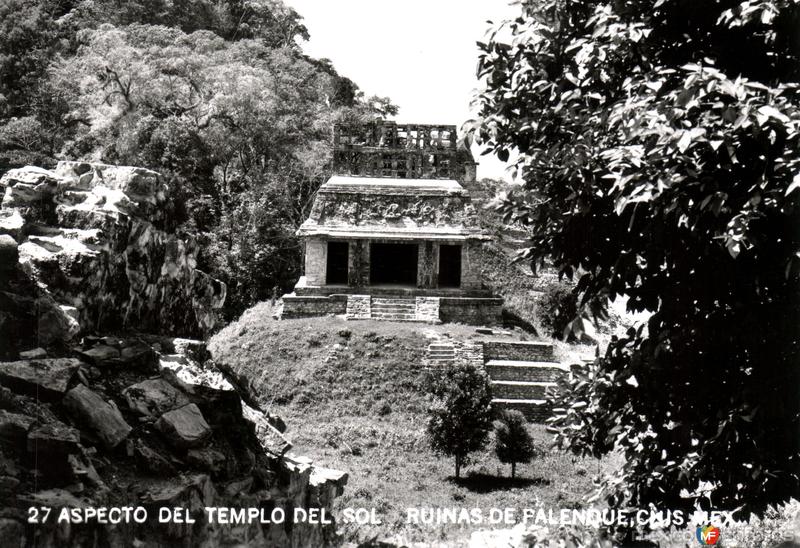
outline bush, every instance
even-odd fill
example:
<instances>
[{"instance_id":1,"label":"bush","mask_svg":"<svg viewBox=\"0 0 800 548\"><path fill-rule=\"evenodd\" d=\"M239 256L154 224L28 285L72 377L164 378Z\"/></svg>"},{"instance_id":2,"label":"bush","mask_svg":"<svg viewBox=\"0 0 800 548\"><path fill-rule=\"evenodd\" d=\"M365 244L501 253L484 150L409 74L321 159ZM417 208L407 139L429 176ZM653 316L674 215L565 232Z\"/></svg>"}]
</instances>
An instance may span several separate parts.
<instances>
[{"instance_id":1,"label":"bush","mask_svg":"<svg viewBox=\"0 0 800 548\"><path fill-rule=\"evenodd\" d=\"M506 410L501 415L499 419L495 424L495 451L499 460L506 464L511 464L511 477L516 478L516 463L528 463L536 454L533 440L527 428L527 421L521 412L514 410Z\"/></svg>"},{"instance_id":2,"label":"bush","mask_svg":"<svg viewBox=\"0 0 800 548\"><path fill-rule=\"evenodd\" d=\"M460 478L461 465L466 462L470 453L482 449L485 445L492 425L490 405L491 401L488 378L485 373L469 365L455 364L448 367L430 384L432 393L437 399L436 404L431 408L427 431L432 449L437 453L455 457L455 478Z\"/></svg>"},{"instance_id":3,"label":"bush","mask_svg":"<svg viewBox=\"0 0 800 548\"><path fill-rule=\"evenodd\" d=\"M544 333L560 340L565 339L565 331L577 314L577 296L573 287L562 281L556 281L546 287L536 306L536 316Z\"/></svg>"}]
</instances>

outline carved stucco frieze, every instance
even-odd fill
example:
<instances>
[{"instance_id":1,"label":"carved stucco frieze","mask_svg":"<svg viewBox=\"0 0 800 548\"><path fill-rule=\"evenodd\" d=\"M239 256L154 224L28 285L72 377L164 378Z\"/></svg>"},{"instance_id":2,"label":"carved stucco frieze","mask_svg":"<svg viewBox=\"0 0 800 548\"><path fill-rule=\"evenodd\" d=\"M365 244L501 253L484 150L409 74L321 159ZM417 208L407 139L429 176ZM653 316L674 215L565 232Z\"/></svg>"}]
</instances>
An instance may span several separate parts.
<instances>
[{"instance_id":1,"label":"carved stucco frieze","mask_svg":"<svg viewBox=\"0 0 800 548\"><path fill-rule=\"evenodd\" d=\"M475 209L469 201L456 197L431 197L423 198L411 196L370 197L355 199L351 196L324 196L317 199L310 217L319 224L330 223L356 225L368 223L383 223L407 219L420 226L438 226L455 225L469 227L477 227L477 219Z\"/></svg>"}]
</instances>

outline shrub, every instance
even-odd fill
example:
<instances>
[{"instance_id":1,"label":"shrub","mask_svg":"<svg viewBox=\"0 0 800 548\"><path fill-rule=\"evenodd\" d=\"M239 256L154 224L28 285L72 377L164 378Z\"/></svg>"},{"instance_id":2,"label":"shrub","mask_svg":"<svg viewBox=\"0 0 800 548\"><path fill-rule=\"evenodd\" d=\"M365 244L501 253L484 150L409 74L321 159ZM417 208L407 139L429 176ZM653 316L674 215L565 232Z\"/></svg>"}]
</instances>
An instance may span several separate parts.
<instances>
[{"instance_id":1,"label":"shrub","mask_svg":"<svg viewBox=\"0 0 800 548\"><path fill-rule=\"evenodd\" d=\"M573 287L562 281L556 281L545 288L544 293L537 302L536 311L536 316L544 333L561 340L565 339L565 331L577 314L578 310L577 296Z\"/></svg>"},{"instance_id":2,"label":"shrub","mask_svg":"<svg viewBox=\"0 0 800 548\"><path fill-rule=\"evenodd\" d=\"M461 465L466 462L470 453L481 449L485 446L492 425L490 408L491 398L488 379L485 373L469 365L456 364L448 366L439 376L432 378L431 391L436 398L436 404L431 408L427 431L432 449L437 453L455 458L455 478L460 478Z\"/></svg>"},{"instance_id":3,"label":"shrub","mask_svg":"<svg viewBox=\"0 0 800 548\"><path fill-rule=\"evenodd\" d=\"M516 463L528 463L536 454L533 440L527 428L527 421L522 413L516 410L505 410L495 424L495 451L499 460L506 464L511 464L511 477L516 478Z\"/></svg>"}]
</instances>

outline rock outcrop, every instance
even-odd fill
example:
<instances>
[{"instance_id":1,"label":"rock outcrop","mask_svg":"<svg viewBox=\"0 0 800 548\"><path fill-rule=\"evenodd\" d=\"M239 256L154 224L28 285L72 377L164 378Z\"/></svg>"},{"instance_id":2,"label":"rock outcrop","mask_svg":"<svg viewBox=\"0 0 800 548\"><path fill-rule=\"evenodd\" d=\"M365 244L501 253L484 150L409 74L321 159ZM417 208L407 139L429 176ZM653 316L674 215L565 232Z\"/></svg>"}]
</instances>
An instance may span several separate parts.
<instances>
[{"instance_id":1,"label":"rock outcrop","mask_svg":"<svg viewBox=\"0 0 800 548\"><path fill-rule=\"evenodd\" d=\"M191 236L177 232L169 214L170 190L158 173L143 169L61 161L55 172L31 167L9 171L0 180L2 203L0 210L0 542L4 546L292 546L325 546L335 541L335 524L293 521L294 509L324 511L330 518L333 501L348 480L345 473L316 467L308 460L289 455L282 421L261 411L247 385L215 367L203 341L172 337L205 335L215 327L227 288L196 268L197 244ZM147 519L107 523L95 518L72 523L57 519L62 509L72 510L72 516L99 508L142 509ZM224 525L204 511L208 507L255 510L267 515L283 512L283 521L257 519ZM161 508L184 509L179 518L159 523ZM49 507L49 516L31 514L30 508Z\"/></svg>"},{"instance_id":2,"label":"rock outcrop","mask_svg":"<svg viewBox=\"0 0 800 548\"><path fill-rule=\"evenodd\" d=\"M174 351L179 348L201 354L202 343L155 337L134 338L84 337L84 343L70 351L75 357L57 356L0 363L0 491L2 498L0 533L4 545L68 546L108 545L117 546L325 546L335 542L335 525L293 522L294 509L321 509L331 517L333 499L340 494L348 476L341 472L319 468L306 459L286 455L289 444L277 428L279 421L242 402L237 391L211 361L201 363ZM148 518L141 523L106 524L91 519L85 524L58 522L56 518L63 507L76 510L124 506L144 509ZM260 519L234 525L217 523L205 512L205 507L269 509L268 516L280 508L287 520L262 523ZM160 508L183 508L196 523L158 522ZM51 516L41 524L28 524L30 506L52 508Z\"/></svg>"},{"instance_id":3,"label":"rock outcrop","mask_svg":"<svg viewBox=\"0 0 800 548\"><path fill-rule=\"evenodd\" d=\"M183 336L200 336L209 333L218 323L216 311L224 304L226 286L196 268L197 244L193 237L176 230L170 214L170 188L156 172L141 168L61 161L54 171L28 167L9 171L0 180L1 203L0 216L0 337L12 341L22 330L8 319L31 305L11 298L7 294L16 294L34 302L35 318L20 318L35 329L38 347L72 339L81 331L129 329ZM14 272L17 261L22 268L22 274Z\"/></svg>"}]
</instances>

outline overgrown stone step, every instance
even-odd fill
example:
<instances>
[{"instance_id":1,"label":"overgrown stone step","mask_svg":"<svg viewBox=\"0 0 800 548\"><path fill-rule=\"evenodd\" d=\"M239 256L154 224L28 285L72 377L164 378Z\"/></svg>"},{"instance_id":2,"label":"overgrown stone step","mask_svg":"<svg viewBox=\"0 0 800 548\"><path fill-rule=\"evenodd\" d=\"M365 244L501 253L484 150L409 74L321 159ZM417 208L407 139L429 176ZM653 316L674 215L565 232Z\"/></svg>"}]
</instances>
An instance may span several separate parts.
<instances>
[{"instance_id":1,"label":"overgrown stone step","mask_svg":"<svg viewBox=\"0 0 800 548\"><path fill-rule=\"evenodd\" d=\"M418 321L415 315L385 314L373 314L372 319L380 320L403 321Z\"/></svg>"},{"instance_id":2,"label":"overgrown stone step","mask_svg":"<svg viewBox=\"0 0 800 548\"><path fill-rule=\"evenodd\" d=\"M431 357L454 357L455 353L456 352L452 349L448 351L444 350L437 350L429 351L428 354Z\"/></svg>"},{"instance_id":3,"label":"overgrown stone step","mask_svg":"<svg viewBox=\"0 0 800 548\"><path fill-rule=\"evenodd\" d=\"M430 343L428 346L429 349L448 349L452 350L455 346L451 343Z\"/></svg>"},{"instance_id":4,"label":"overgrown stone step","mask_svg":"<svg viewBox=\"0 0 800 548\"><path fill-rule=\"evenodd\" d=\"M486 341L484 344L484 355L486 361L497 360L509 360L520 361L543 362L554 361L554 353L552 343L540 342L520 341L516 342L502 341Z\"/></svg>"},{"instance_id":5,"label":"overgrown stone step","mask_svg":"<svg viewBox=\"0 0 800 548\"><path fill-rule=\"evenodd\" d=\"M372 306L371 310L373 314L374 313L409 313L413 314L416 312L415 307L393 307L385 306L387 307L376 306Z\"/></svg>"},{"instance_id":6,"label":"overgrown stone step","mask_svg":"<svg viewBox=\"0 0 800 548\"><path fill-rule=\"evenodd\" d=\"M515 381L496 381L492 380L491 385L492 395L497 398L541 399L545 399L547 389L556 386L555 382L537 382Z\"/></svg>"},{"instance_id":7,"label":"overgrown stone step","mask_svg":"<svg viewBox=\"0 0 800 548\"><path fill-rule=\"evenodd\" d=\"M551 407L546 400L533 399L496 398L492 400L492 410L496 413L502 410L515 410L520 411L530 422L543 422L552 415L552 411Z\"/></svg>"},{"instance_id":8,"label":"overgrown stone step","mask_svg":"<svg viewBox=\"0 0 800 548\"><path fill-rule=\"evenodd\" d=\"M487 373L492 380L501 381L528 381L530 382L555 381L569 372L569 368L558 363L554 362L523 361L515 360L490 360L485 363Z\"/></svg>"}]
</instances>

